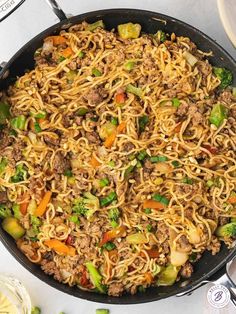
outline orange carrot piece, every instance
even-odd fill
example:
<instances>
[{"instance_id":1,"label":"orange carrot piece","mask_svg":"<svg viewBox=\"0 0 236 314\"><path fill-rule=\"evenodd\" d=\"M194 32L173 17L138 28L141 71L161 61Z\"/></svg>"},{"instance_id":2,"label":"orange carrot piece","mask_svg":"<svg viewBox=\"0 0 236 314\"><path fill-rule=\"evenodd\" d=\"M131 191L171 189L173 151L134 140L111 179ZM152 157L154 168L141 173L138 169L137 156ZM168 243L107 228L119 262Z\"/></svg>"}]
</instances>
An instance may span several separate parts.
<instances>
[{"instance_id":1,"label":"orange carrot piece","mask_svg":"<svg viewBox=\"0 0 236 314\"><path fill-rule=\"evenodd\" d=\"M118 134L124 132L126 127L126 122L122 122L118 125L117 130L117 132Z\"/></svg>"},{"instance_id":2,"label":"orange carrot piece","mask_svg":"<svg viewBox=\"0 0 236 314\"><path fill-rule=\"evenodd\" d=\"M182 125L182 123L180 123L175 127L174 131L175 133L179 133L181 129Z\"/></svg>"},{"instance_id":3,"label":"orange carrot piece","mask_svg":"<svg viewBox=\"0 0 236 314\"><path fill-rule=\"evenodd\" d=\"M236 196L231 196L230 198L229 196L228 203L233 204L235 204L236 202Z\"/></svg>"},{"instance_id":4,"label":"orange carrot piece","mask_svg":"<svg viewBox=\"0 0 236 314\"><path fill-rule=\"evenodd\" d=\"M96 159L97 158L93 155L90 162L93 168L96 168L100 166L102 164Z\"/></svg>"},{"instance_id":5,"label":"orange carrot piece","mask_svg":"<svg viewBox=\"0 0 236 314\"><path fill-rule=\"evenodd\" d=\"M56 46L63 44L67 41L66 40L63 36L57 35L59 36L50 36L45 39L45 40L49 39L53 40L53 45Z\"/></svg>"},{"instance_id":6,"label":"orange carrot piece","mask_svg":"<svg viewBox=\"0 0 236 314\"><path fill-rule=\"evenodd\" d=\"M113 133L109 136L107 137L104 143L104 146L107 148L111 148L116 138L116 132Z\"/></svg>"},{"instance_id":7,"label":"orange carrot piece","mask_svg":"<svg viewBox=\"0 0 236 314\"><path fill-rule=\"evenodd\" d=\"M47 191L44 196L36 210L34 214L34 215L38 217L43 215L45 213L47 206L50 201L52 193L51 191Z\"/></svg>"},{"instance_id":8,"label":"orange carrot piece","mask_svg":"<svg viewBox=\"0 0 236 314\"><path fill-rule=\"evenodd\" d=\"M146 209L146 208L159 209L163 209L164 207L165 206L161 203L157 201L153 200L145 200L143 204L143 208Z\"/></svg>"},{"instance_id":9,"label":"orange carrot piece","mask_svg":"<svg viewBox=\"0 0 236 314\"><path fill-rule=\"evenodd\" d=\"M52 239L44 241L44 244L50 248L56 251L57 253L71 256L75 256L76 255L76 251L74 247L70 246L68 246L62 242L56 239Z\"/></svg>"},{"instance_id":10,"label":"orange carrot piece","mask_svg":"<svg viewBox=\"0 0 236 314\"><path fill-rule=\"evenodd\" d=\"M124 236L126 232L126 228L125 226L121 226L119 227L118 227L112 230L108 231L104 233L101 241L99 245L101 247L106 243L112 240L113 239Z\"/></svg>"},{"instance_id":11,"label":"orange carrot piece","mask_svg":"<svg viewBox=\"0 0 236 314\"><path fill-rule=\"evenodd\" d=\"M115 102L118 104L124 104L126 99L126 94L124 92L116 94L115 98Z\"/></svg>"},{"instance_id":12,"label":"orange carrot piece","mask_svg":"<svg viewBox=\"0 0 236 314\"><path fill-rule=\"evenodd\" d=\"M23 214L21 215L25 215L27 212L27 210L29 202L23 202L25 203L21 203L20 206L20 212Z\"/></svg>"},{"instance_id":13,"label":"orange carrot piece","mask_svg":"<svg viewBox=\"0 0 236 314\"><path fill-rule=\"evenodd\" d=\"M63 57L68 58L73 54L73 50L69 47L68 47L65 49L60 53Z\"/></svg>"},{"instance_id":14,"label":"orange carrot piece","mask_svg":"<svg viewBox=\"0 0 236 314\"><path fill-rule=\"evenodd\" d=\"M151 273L149 272L148 272L144 274L145 280L147 284L151 284L153 280L153 277Z\"/></svg>"},{"instance_id":15,"label":"orange carrot piece","mask_svg":"<svg viewBox=\"0 0 236 314\"><path fill-rule=\"evenodd\" d=\"M104 146L107 148L111 148L116 138L117 134L119 134L123 132L125 130L126 126L126 122L121 122L123 123L120 123L117 127L116 131L111 134L111 135L107 137L104 143Z\"/></svg>"}]
</instances>

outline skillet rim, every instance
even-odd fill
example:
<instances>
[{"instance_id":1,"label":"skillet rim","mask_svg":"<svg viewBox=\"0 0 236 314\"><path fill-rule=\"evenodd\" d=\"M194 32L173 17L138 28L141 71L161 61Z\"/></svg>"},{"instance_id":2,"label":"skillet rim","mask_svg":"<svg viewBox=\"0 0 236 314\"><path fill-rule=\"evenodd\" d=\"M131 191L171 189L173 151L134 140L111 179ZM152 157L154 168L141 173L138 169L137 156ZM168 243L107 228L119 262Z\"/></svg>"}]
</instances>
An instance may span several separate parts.
<instances>
[{"instance_id":1,"label":"skillet rim","mask_svg":"<svg viewBox=\"0 0 236 314\"><path fill-rule=\"evenodd\" d=\"M162 295L157 293L156 295L151 296L144 293L140 294L135 294L134 296L126 295L119 297L113 297L96 293L84 291L78 288L69 290L67 285L62 284L58 282L52 277L46 274L40 269L33 272L32 271L34 264L25 258L16 245L12 247L11 243L14 243L3 231L0 227L0 239L4 246L19 263L26 269L43 282L60 291L81 299L87 300L100 303L125 305L126 304L135 304L151 302L163 299L181 293L186 293L190 290L194 290L203 281L216 274L227 262L231 260L236 253L236 247L228 251L226 258L222 258L221 262L192 283L183 287L179 287L174 291ZM208 43L210 48L216 47L222 55L224 57L229 60L229 62L233 64L236 72L236 61L225 49L207 35L193 26L180 20L164 14L147 10L127 8L112 8L86 12L69 18L54 24L38 34L30 40L10 58L1 73L2 78L6 72L17 59L23 53L35 42L42 40L47 35L52 34L61 27L70 23L70 26L85 20L98 18L104 15L107 16L119 13L128 17L130 15L134 15L142 20L144 18L150 18L168 21L186 28L187 32L190 30L194 32ZM0 78L0 83L5 79Z\"/></svg>"}]
</instances>

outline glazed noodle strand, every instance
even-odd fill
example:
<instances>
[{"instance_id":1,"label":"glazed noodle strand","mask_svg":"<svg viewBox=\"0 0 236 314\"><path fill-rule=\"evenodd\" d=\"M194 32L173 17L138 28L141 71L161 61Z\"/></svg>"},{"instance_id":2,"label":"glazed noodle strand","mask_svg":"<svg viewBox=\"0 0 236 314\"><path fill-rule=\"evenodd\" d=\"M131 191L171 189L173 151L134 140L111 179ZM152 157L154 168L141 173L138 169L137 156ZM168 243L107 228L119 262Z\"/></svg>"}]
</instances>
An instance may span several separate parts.
<instances>
[{"instance_id":1,"label":"glazed noodle strand","mask_svg":"<svg viewBox=\"0 0 236 314\"><path fill-rule=\"evenodd\" d=\"M232 80L230 72L222 68L217 70L210 65L207 59L208 54L197 49L195 44L187 37L178 37L158 31L156 35L140 34L140 26L132 24L120 25L119 33L104 30L99 20L95 26L84 23L73 26L59 35L46 38L42 47L35 52L35 67L21 76L1 96L0 110L5 110L1 126L0 193L0 212L3 228L15 238L19 248L31 261L40 265L43 270L57 280L69 285L76 285L83 290L93 290L119 297L123 292L135 293L151 286L171 285L183 278L191 277L193 265L207 249L214 255L219 252L222 239L231 249L236 232L236 99L231 87L225 88ZM220 75L223 71L228 80L227 85ZM133 32L125 35L122 30L130 28Z\"/></svg>"}]
</instances>

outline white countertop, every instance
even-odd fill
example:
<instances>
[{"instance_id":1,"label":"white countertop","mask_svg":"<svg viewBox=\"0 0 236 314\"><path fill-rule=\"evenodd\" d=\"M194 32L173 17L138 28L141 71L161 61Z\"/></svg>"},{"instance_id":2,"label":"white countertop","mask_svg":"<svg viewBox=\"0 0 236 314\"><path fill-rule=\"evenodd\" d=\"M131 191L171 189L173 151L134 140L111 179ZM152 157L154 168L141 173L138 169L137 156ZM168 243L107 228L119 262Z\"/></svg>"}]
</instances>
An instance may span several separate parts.
<instances>
[{"instance_id":1,"label":"white countertop","mask_svg":"<svg viewBox=\"0 0 236 314\"><path fill-rule=\"evenodd\" d=\"M152 314L156 313L169 314L187 314L220 313L204 309L205 297L205 288L201 288L194 292L191 296L178 298L174 297L160 301L151 303L128 306L120 306L116 305L112 306L103 305L77 299L58 291L42 282L27 271L14 259L0 243L0 272L17 276L24 284L28 290L32 298L32 303L41 307L43 314L57 314L62 310L67 314L95 314L95 309L100 308L109 308L112 314L140 314L147 313ZM115 0L87 0L83 1L69 0L57 0L66 13L69 13L74 15L94 10L108 8L119 8L124 7L145 9L167 14L182 20L198 28L214 39L220 44L236 59L236 51L228 39L221 24L218 14L216 0ZM4 21L0 23L0 40L1 44L0 57L0 62L9 60L12 55L26 42L41 31L57 22L57 19L43 0L37 1L27 0L22 6ZM224 313L230 314L234 311L229 310Z\"/></svg>"}]
</instances>

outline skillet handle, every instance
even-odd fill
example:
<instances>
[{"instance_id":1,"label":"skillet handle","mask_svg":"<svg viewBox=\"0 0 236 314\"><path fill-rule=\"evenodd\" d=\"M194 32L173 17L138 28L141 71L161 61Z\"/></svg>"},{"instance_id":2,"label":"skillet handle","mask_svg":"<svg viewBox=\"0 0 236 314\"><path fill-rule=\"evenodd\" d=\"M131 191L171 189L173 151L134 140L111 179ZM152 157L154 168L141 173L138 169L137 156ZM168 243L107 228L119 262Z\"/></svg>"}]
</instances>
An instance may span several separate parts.
<instances>
[{"instance_id":1,"label":"skillet handle","mask_svg":"<svg viewBox=\"0 0 236 314\"><path fill-rule=\"evenodd\" d=\"M63 10L60 7L56 1L57 0L46 0L46 1L54 13L56 14L60 21L63 21L67 19L67 17Z\"/></svg>"}]
</instances>

